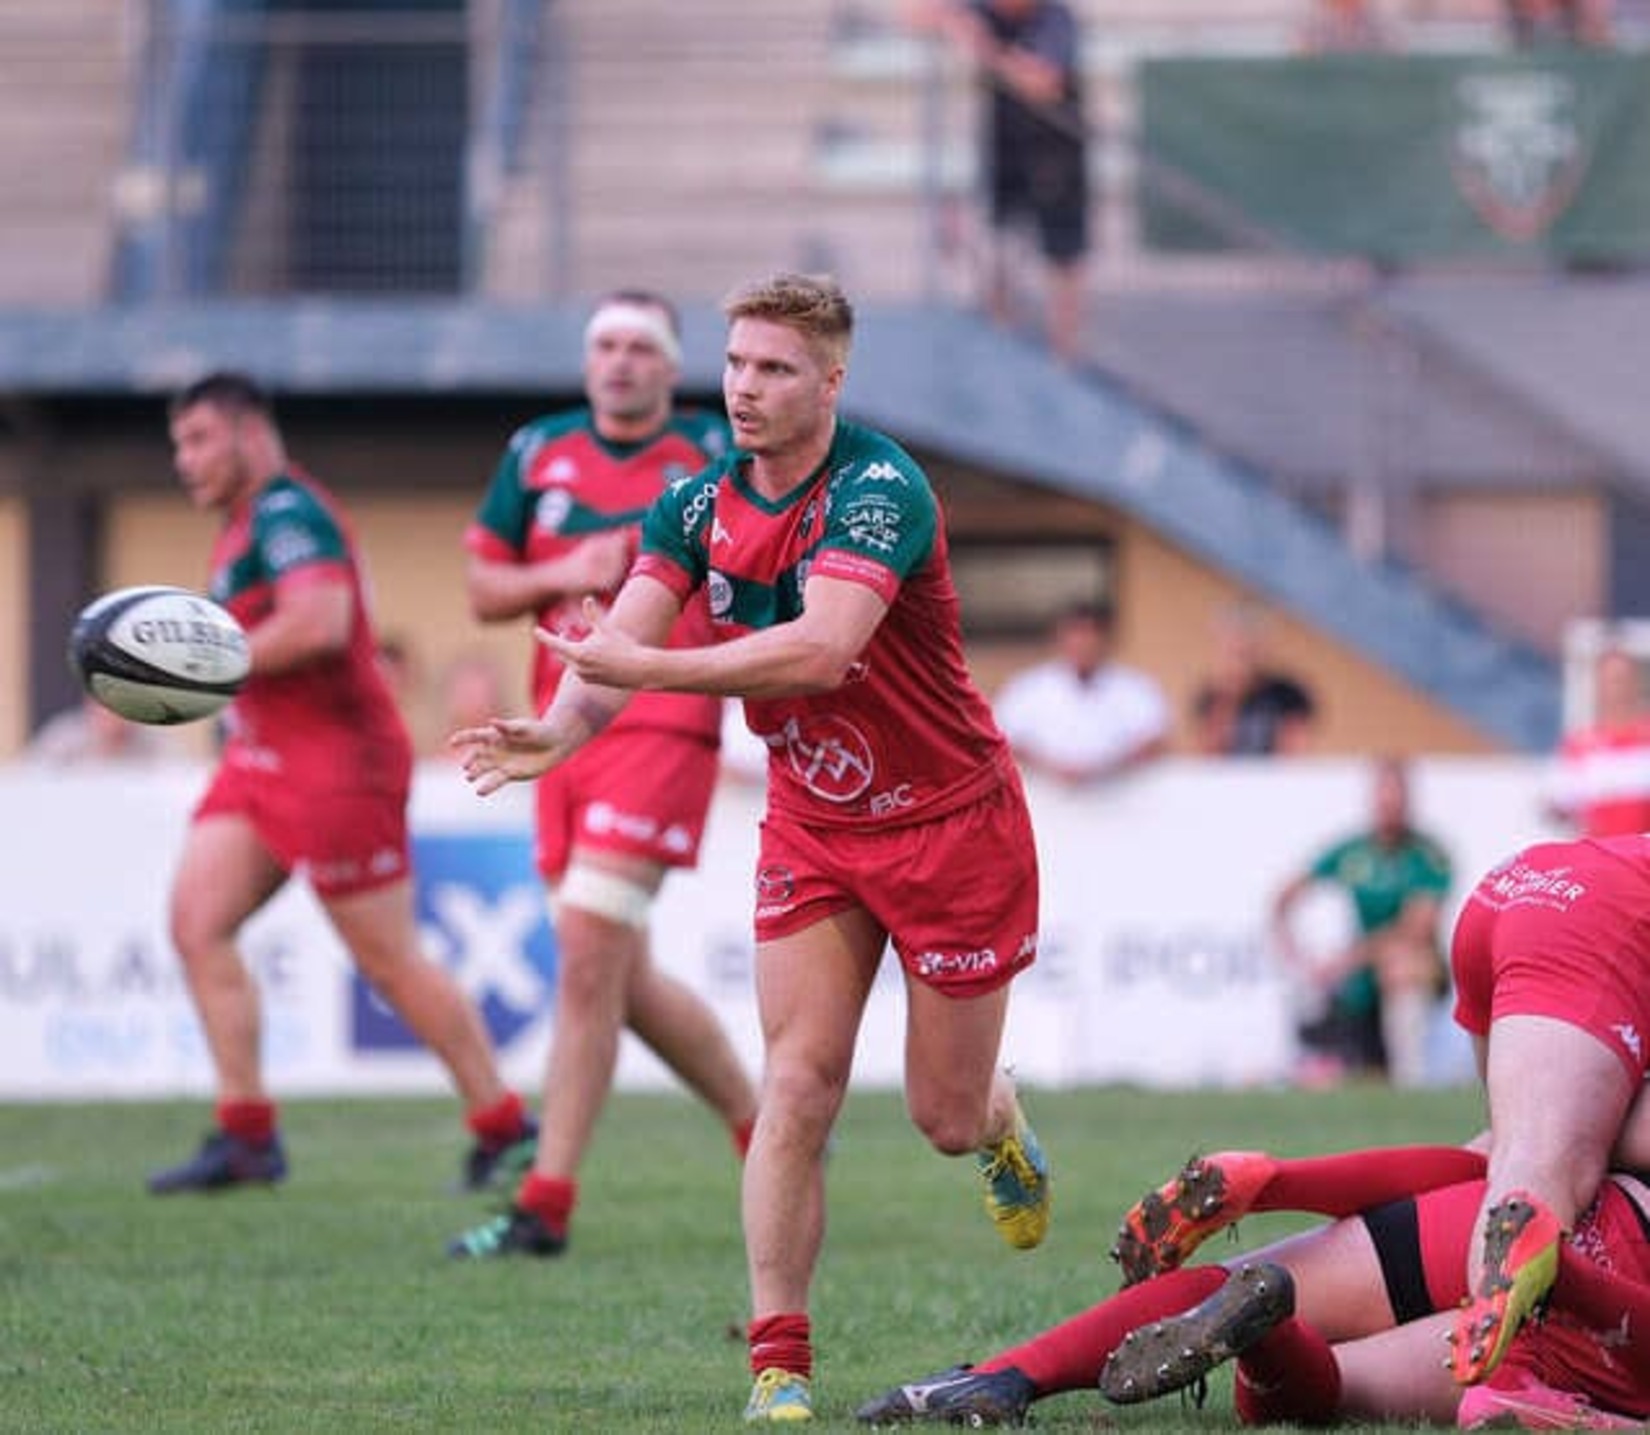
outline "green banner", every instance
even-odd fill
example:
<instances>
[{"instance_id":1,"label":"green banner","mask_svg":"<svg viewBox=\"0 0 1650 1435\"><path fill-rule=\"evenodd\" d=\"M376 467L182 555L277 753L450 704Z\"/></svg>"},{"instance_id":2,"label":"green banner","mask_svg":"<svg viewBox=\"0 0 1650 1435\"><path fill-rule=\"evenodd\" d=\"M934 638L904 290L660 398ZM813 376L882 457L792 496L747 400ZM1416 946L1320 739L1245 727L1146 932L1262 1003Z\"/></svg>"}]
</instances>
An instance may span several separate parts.
<instances>
[{"instance_id":1,"label":"green banner","mask_svg":"<svg viewBox=\"0 0 1650 1435\"><path fill-rule=\"evenodd\" d=\"M1395 262L1428 258L1544 255L1580 263L1619 264L1650 257L1650 60L1636 55L1545 51L1519 56L1332 56L1269 60L1170 60L1145 63L1141 73L1141 206L1144 239L1150 247L1178 250L1265 246L1288 252L1365 255Z\"/></svg>"}]
</instances>

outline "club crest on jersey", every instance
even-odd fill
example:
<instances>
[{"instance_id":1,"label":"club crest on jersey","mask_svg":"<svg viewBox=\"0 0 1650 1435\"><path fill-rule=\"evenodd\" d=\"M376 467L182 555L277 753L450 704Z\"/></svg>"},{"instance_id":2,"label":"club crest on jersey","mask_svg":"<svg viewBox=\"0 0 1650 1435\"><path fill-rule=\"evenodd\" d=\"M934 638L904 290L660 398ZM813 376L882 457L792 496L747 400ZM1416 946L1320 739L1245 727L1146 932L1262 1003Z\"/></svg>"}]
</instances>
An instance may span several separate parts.
<instances>
[{"instance_id":1,"label":"club crest on jersey","mask_svg":"<svg viewBox=\"0 0 1650 1435\"><path fill-rule=\"evenodd\" d=\"M875 778L875 760L868 740L854 724L841 717L831 715L808 719L790 718L784 726L782 736L790 769L812 794L834 804L850 803L865 795Z\"/></svg>"}]
</instances>

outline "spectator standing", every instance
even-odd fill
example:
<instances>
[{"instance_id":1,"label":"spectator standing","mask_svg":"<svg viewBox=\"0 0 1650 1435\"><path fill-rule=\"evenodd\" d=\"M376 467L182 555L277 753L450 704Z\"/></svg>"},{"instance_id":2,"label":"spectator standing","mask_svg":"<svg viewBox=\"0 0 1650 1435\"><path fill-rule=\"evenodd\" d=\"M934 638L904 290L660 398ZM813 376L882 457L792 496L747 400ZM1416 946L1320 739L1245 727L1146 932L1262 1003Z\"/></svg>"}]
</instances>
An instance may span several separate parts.
<instances>
[{"instance_id":1,"label":"spectator standing","mask_svg":"<svg viewBox=\"0 0 1650 1435\"><path fill-rule=\"evenodd\" d=\"M1650 703L1646 702L1640 663L1623 648L1612 646L1599 653L1594 666L1594 710L1591 722L1565 735L1554 761L1549 782L1549 805L1555 815L1583 835L1597 837L1650 831Z\"/></svg>"},{"instance_id":2,"label":"spectator standing","mask_svg":"<svg viewBox=\"0 0 1650 1435\"><path fill-rule=\"evenodd\" d=\"M129 721L86 694L77 705L57 713L44 722L25 747L21 756L27 761L58 766L109 763L152 763L178 754L166 730Z\"/></svg>"},{"instance_id":3,"label":"spectator standing","mask_svg":"<svg viewBox=\"0 0 1650 1435\"><path fill-rule=\"evenodd\" d=\"M1273 901L1272 924L1276 945L1287 966L1298 974L1309 970L1293 931L1292 921L1298 902L1315 884L1330 883L1347 893L1355 909L1357 936L1347 951L1316 976L1330 986L1326 1015L1300 1032L1304 1046L1328 1059L1340 1073L1386 1075L1397 1085L1411 1087L1424 1082L1427 1031L1446 985L1440 942L1441 905L1451 883L1452 865L1443 845L1412 825L1407 765L1396 759L1383 757L1373 764L1371 816L1368 828L1332 845L1283 886Z\"/></svg>"},{"instance_id":4,"label":"spectator standing","mask_svg":"<svg viewBox=\"0 0 1650 1435\"><path fill-rule=\"evenodd\" d=\"M1080 355L1084 309L1085 261L1089 248L1089 143L1082 85L1081 37L1074 13L1065 0L920 0L910 8L914 25L941 33L973 64L984 92L984 126L980 151L991 235L987 288L990 311L999 323L1014 322L1014 248L1022 228L1032 226L1044 264L1046 335L1052 351L1068 363Z\"/></svg>"},{"instance_id":5,"label":"spectator standing","mask_svg":"<svg viewBox=\"0 0 1650 1435\"><path fill-rule=\"evenodd\" d=\"M227 710L227 737L209 787L193 813L171 892L171 931L216 1073L216 1125L194 1157L149 1178L154 1194L279 1182L288 1170L275 1107L261 1077L259 993L236 945L241 926L301 870L362 975L445 1065L464 1103L473 1141L464 1175L477 1186L532 1133L521 1099L502 1084L481 1016L445 970L424 956L415 920L407 824L413 746L383 675L365 603L363 571L343 513L327 489L291 466L270 403L256 383L237 373L215 373L183 390L170 405L170 432L177 475L192 504L223 519L211 560L210 596L236 616L250 639L251 674Z\"/></svg>"},{"instance_id":6,"label":"spectator standing","mask_svg":"<svg viewBox=\"0 0 1650 1435\"><path fill-rule=\"evenodd\" d=\"M1057 617L1053 629L1053 657L1010 678L994 704L995 717L1025 770L1043 773L1065 783L1078 784L1119 775L1165 751L1172 717L1161 687L1145 673L1114 660L1115 615L1108 605L1086 602L1070 606Z\"/></svg>"},{"instance_id":7,"label":"spectator standing","mask_svg":"<svg viewBox=\"0 0 1650 1435\"><path fill-rule=\"evenodd\" d=\"M749 1360L754 1378L745 1419L776 1423L811 1419L812 1334L808 1300L825 1233L825 1151L849 1082L861 1018L888 945L898 956L906 992L905 1099L913 1122L943 1154L973 1153L994 1224L1013 1248L1040 1244L1050 1213L1048 1168L999 1058L1012 978L1036 959L1038 891L1035 839L1011 753L967 671L942 517L924 472L891 438L837 418L853 326L852 306L833 280L781 273L731 297L722 386L737 449L691 482L667 489L645 519L642 555L607 614L587 603L588 632L540 637L570 672L541 719L503 719L453 736L480 793L558 768L619 717L632 693L695 692L743 696L750 726L766 740L771 760L755 887L756 990L765 1054L761 1102L742 1192L750 1291ZM664 646L686 601L708 587L715 630L710 645Z\"/></svg>"},{"instance_id":8,"label":"spectator standing","mask_svg":"<svg viewBox=\"0 0 1650 1435\"><path fill-rule=\"evenodd\" d=\"M718 772L721 702L715 695L648 692L578 758L540 780L536 788L536 864L550 891L558 954L554 1028L545 1067L537 1151L509 1210L463 1234L449 1248L457 1258L559 1254L565 1249L579 1192L578 1171L613 1082L622 1032L628 1027L722 1117L739 1155L746 1149L755 1118L756 1091L713 1010L692 988L654 965L648 937L654 900L669 870L694 864ZM672 396L681 361L676 313L662 295L621 290L596 304L584 334L585 407L531 421L512 437L466 536L471 611L483 622L513 621L530 614L542 630L585 632L584 599L610 600L625 576L638 543L637 522L664 490L679 486L727 447L726 426L713 415L676 413ZM550 705L563 681L563 666L549 649L535 643L532 687L535 711ZM674 641L701 642L709 637L709 611L702 597L684 608ZM448 712L458 727L474 726L500 710L495 690L491 709Z\"/></svg>"},{"instance_id":9,"label":"spectator standing","mask_svg":"<svg viewBox=\"0 0 1650 1435\"><path fill-rule=\"evenodd\" d=\"M1261 614L1242 605L1221 615L1216 629L1217 651L1214 667L1195 692L1192 707L1194 749L1209 756L1284 756L1300 754L1310 746L1318 707L1311 690L1298 679L1271 666L1266 657L1266 633Z\"/></svg>"}]
</instances>

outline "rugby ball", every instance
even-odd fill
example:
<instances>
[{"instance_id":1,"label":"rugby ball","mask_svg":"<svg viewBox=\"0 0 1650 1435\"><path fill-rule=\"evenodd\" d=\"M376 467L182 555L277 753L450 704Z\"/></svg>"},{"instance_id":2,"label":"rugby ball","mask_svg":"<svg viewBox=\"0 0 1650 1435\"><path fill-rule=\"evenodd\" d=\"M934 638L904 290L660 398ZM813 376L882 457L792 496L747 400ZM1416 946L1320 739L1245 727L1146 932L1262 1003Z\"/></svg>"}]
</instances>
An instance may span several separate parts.
<instances>
[{"instance_id":1,"label":"rugby ball","mask_svg":"<svg viewBox=\"0 0 1650 1435\"><path fill-rule=\"evenodd\" d=\"M250 650L244 629L224 607L197 593L169 586L142 586L116 590L94 601L79 614L68 639L69 664L86 691L99 703L126 718L145 724L171 725L199 720L218 712L244 684L250 669Z\"/></svg>"}]
</instances>

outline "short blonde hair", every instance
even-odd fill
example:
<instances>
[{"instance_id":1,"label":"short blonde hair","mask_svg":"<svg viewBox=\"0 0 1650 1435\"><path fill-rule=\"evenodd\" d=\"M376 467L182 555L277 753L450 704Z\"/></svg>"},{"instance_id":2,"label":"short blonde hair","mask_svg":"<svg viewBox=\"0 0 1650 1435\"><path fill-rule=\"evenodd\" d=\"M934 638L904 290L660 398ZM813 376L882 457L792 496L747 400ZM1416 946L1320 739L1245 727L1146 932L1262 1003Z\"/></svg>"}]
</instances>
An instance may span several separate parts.
<instances>
[{"instance_id":1,"label":"short blonde hair","mask_svg":"<svg viewBox=\"0 0 1650 1435\"><path fill-rule=\"evenodd\" d=\"M854 319L853 308L835 277L782 272L738 288L723 302L723 312L730 323L742 319L764 320L792 327L818 346L835 364L845 364L851 344Z\"/></svg>"}]
</instances>

